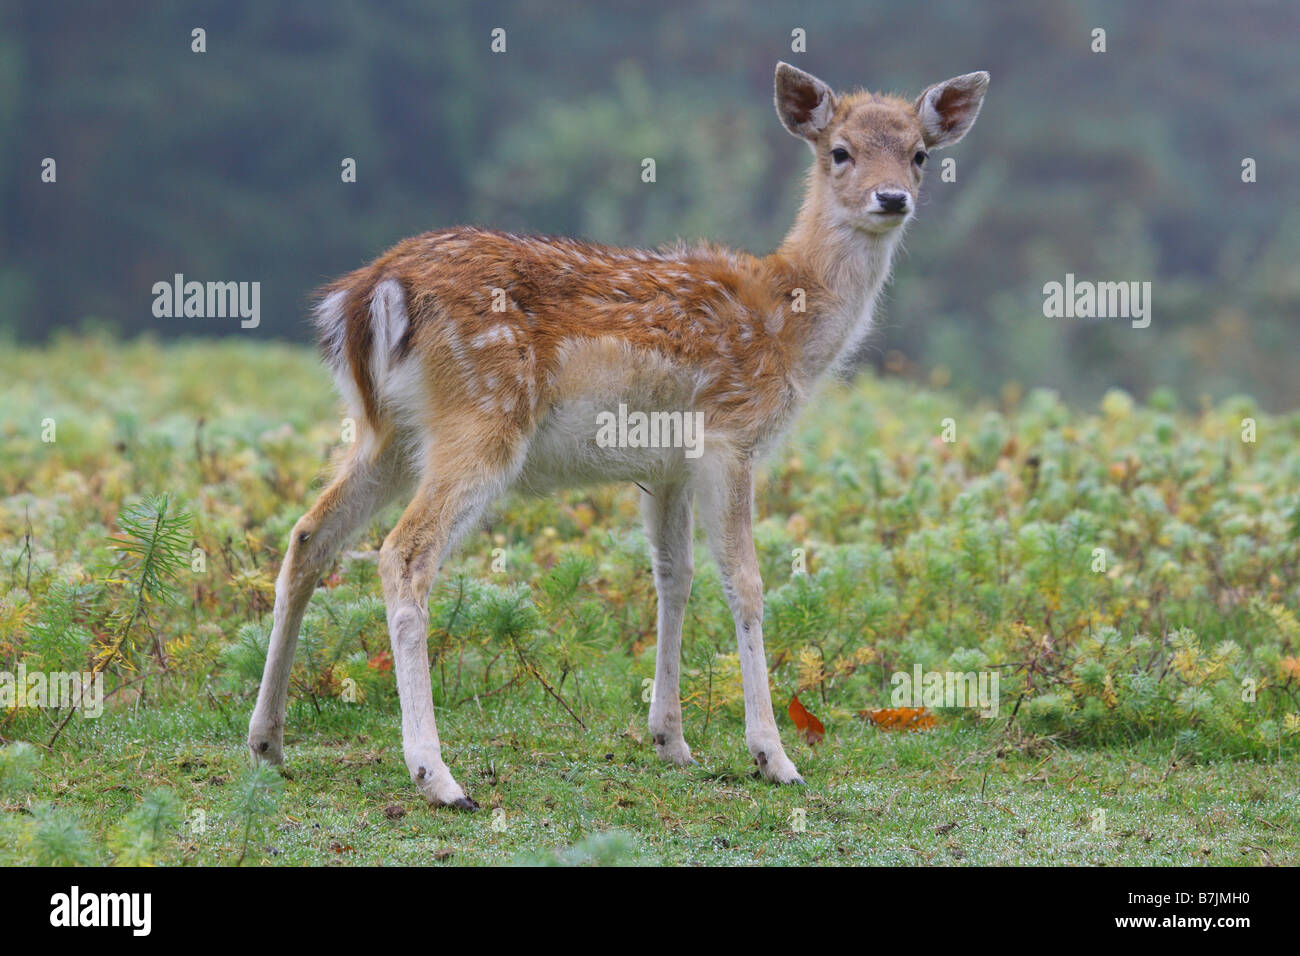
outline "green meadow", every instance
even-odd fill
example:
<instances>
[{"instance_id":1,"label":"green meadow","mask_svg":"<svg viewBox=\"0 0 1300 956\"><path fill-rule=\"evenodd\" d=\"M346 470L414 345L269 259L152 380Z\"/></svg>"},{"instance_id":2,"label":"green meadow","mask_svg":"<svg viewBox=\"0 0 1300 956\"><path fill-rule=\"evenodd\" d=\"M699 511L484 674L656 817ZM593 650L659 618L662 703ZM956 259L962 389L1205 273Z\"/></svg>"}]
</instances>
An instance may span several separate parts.
<instances>
[{"instance_id":1,"label":"green meadow","mask_svg":"<svg viewBox=\"0 0 1300 956\"><path fill-rule=\"evenodd\" d=\"M399 510L382 515L324 577L308 611L293 675L283 772L252 766L243 742L266 650L276 571L291 526L316 493L343 433L342 415L314 353L304 347L233 342L119 343L86 332L0 352L0 675L0 834L0 863L215 865L488 864L1050 864L1263 865L1300 863L1300 414L1271 415L1243 396L1216 403L1157 390L1145 404L1112 390L1094 407L1071 407L1050 392L1007 385L998 403L980 404L908 381L867 377L827 387L761 474L755 528L766 592L765 637L781 732L808 786L776 789L760 781L744 746L741 687L732 620L703 542L683 634L684 730L699 765L682 770L659 763L645 729L655 653L655 597L634 485L602 487L546 499L506 498L446 565L430 600L433 691L446 761L483 809L474 814L426 807L407 778L375 553ZM897 705L894 676L924 672L997 674L996 716L935 703L930 730L885 729L863 714ZM17 696L18 667L27 673L102 672L105 695L97 718ZM785 713L795 695L825 726L821 739L806 737Z\"/></svg>"}]
</instances>

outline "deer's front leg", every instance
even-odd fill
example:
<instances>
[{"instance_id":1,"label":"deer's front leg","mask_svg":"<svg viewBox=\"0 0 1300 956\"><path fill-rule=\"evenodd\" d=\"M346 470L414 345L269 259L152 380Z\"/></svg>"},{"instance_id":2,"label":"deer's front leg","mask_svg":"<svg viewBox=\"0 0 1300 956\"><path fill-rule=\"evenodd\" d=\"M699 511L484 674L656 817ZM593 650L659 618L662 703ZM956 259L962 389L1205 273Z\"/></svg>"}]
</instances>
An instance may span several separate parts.
<instances>
[{"instance_id":1,"label":"deer's front leg","mask_svg":"<svg viewBox=\"0 0 1300 956\"><path fill-rule=\"evenodd\" d=\"M680 695L680 655L683 620L693 578L692 496L684 484L665 484L642 496L644 522L649 541L657 595L657 638L655 678L649 716L649 727L655 748L660 757L679 766L695 762L683 735Z\"/></svg>"},{"instance_id":2,"label":"deer's front leg","mask_svg":"<svg viewBox=\"0 0 1300 956\"><path fill-rule=\"evenodd\" d=\"M712 550L719 565L724 590L735 621L744 693L747 744L764 777L773 782L803 784L803 779L784 751L774 717L762 634L763 594L752 530L753 485L752 463L747 459L729 465L721 470L720 479L711 483L705 515Z\"/></svg>"}]
</instances>

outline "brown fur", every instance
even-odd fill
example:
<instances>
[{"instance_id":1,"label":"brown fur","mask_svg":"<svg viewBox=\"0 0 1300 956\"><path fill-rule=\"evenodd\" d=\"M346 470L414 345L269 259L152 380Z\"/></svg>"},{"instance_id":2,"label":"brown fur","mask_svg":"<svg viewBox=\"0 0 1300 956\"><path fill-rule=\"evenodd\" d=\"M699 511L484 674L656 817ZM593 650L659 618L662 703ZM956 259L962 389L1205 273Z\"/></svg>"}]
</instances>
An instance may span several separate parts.
<instances>
[{"instance_id":1,"label":"brown fur","mask_svg":"<svg viewBox=\"0 0 1300 956\"><path fill-rule=\"evenodd\" d=\"M804 334L799 323L816 311L828 293L807 265L780 253L763 259L706 245L654 253L620 249L569 239L512 235L475 227L434 231L402 241L372 263L325 287L320 295L347 292L347 358L370 425L382 431L385 420L369 371L371 354L370 297L378 282L393 277L406 289L410 322L405 349L420 356L436 389L437 413L455 413L468 393L465 377L495 378L514 412L502 426L528 432L553 403L560 345L583 339L621 342L634 350L656 353L681 366L710 368L718 374L698 397L711 416L708 426L757 440L767 420L786 411L799 395L790 372ZM478 350L472 370L454 361L450 337L464 343L497 325L507 325L515 339ZM790 289L805 288L811 301L807 313L792 312ZM492 289L505 290L508 311L492 312ZM540 385L532 390L518 380L521 372ZM745 382L744 396L727 384Z\"/></svg>"}]
</instances>

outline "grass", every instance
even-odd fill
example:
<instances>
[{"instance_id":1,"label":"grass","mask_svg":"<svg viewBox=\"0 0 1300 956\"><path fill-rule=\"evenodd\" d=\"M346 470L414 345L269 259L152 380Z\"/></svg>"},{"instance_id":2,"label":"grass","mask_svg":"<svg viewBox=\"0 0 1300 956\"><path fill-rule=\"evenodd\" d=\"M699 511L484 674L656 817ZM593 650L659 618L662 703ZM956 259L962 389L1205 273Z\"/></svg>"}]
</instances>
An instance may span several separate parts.
<instances>
[{"instance_id":1,"label":"grass","mask_svg":"<svg viewBox=\"0 0 1300 956\"><path fill-rule=\"evenodd\" d=\"M283 780L250 771L243 740L264 658L275 572L288 531L314 494L342 424L326 378L309 349L238 341L120 344L93 334L0 356L0 672L105 669L110 699L98 721L74 717L51 749L48 744L64 713L49 707L0 707L0 862L215 864L640 863L689 864L1297 864L1300 849L1300 414L1268 415L1246 396L1189 409L1159 390L1145 406L1114 390L1093 410L1067 408L1049 392L1008 386L1000 401L975 407L944 392L869 378L827 389L760 477L756 536L766 589L765 635L781 732L809 786L777 790L758 780L743 743L742 699L731 616L703 547L683 638L685 734L700 765L680 771L660 764L646 736L645 683L655 669L654 595L634 487L578 491L544 501L509 498L449 564L431 599L434 698L447 761L484 810L470 815L425 807L407 778L374 551L398 512L383 514L313 596L293 675ZM999 674L1000 717L938 707L936 729L914 733L881 731L858 712L891 705L892 677L921 665L927 672ZM828 727L820 744L803 741L784 711L795 693Z\"/></svg>"},{"instance_id":2,"label":"grass","mask_svg":"<svg viewBox=\"0 0 1300 956\"><path fill-rule=\"evenodd\" d=\"M689 733L700 766L679 770L661 764L643 735L644 712L610 713L587 733L578 730L556 704L502 700L439 710L444 748L453 770L484 808L476 814L429 809L409 784L401 754L398 715L393 707L297 704L290 712L283 796L245 861L284 865L396 865L608 862L707 865L1063 865L1294 865L1300 862L1300 783L1293 764L1233 761L1175 764L1168 749L1143 742L1122 750L1067 749L1041 738L1018 746L996 727L957 727L917 733L887 733L862 723L831 734L815 748L796 742L790 750L808 781L807 788L773 788L755 777L737 721L715 724L707 741ZM151 787L170 787L185 805L188 824L159 854L156 862L174 865L232 864L245 851L237 782L248 768L242 742L247 709L228 714L204 701L191 707L116 713L74 727L66 745L44 759L35 797L64 805L94 834L106 835ZM204 815L204 833L190 825L200 809Z\"/></svg>"}]
</instances>

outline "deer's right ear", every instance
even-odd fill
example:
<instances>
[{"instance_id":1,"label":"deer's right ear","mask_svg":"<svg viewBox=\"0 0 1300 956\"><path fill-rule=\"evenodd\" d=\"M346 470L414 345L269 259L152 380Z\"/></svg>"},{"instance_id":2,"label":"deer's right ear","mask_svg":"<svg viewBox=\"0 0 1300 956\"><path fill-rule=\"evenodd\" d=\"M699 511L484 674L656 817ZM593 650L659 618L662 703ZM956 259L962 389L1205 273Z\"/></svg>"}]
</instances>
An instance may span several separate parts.
<instances>
[{"instance_id":1,"label":"deer's right ear","mask_svg":"<svg viewBox=\"0 0 1300 956\"><path fill-rule=\"evenodd\" d=\"M784 62L778 62L775 74L775 108L782 123L791 134L809 141L814 141L830 121L835 109L835 97L830 87L819 79Z\"/></svg>"}]
</instances>

